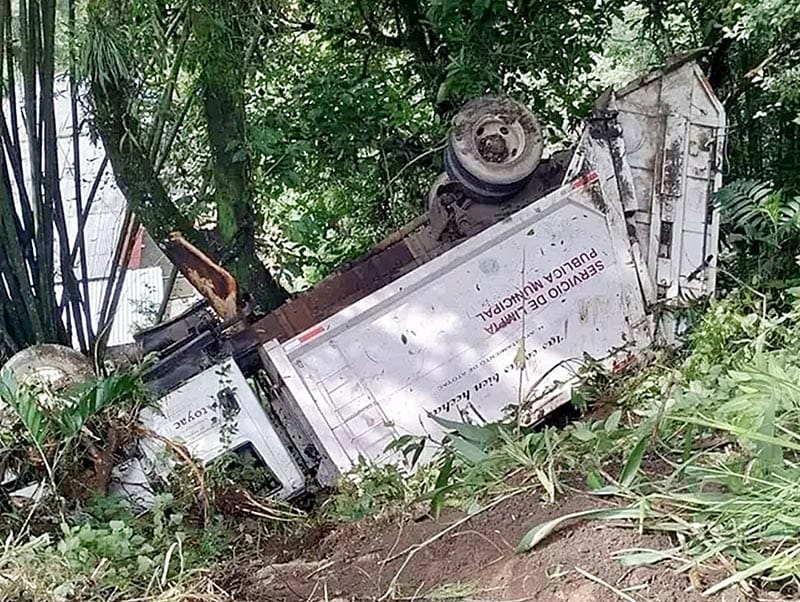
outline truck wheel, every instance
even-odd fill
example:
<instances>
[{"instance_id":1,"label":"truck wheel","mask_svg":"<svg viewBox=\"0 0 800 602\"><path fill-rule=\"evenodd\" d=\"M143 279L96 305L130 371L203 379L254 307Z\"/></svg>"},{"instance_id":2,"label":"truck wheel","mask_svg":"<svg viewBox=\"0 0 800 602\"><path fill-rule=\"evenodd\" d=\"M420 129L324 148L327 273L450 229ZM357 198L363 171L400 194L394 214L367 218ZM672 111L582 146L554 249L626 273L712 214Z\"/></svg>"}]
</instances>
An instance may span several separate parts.
<instances>
[{"instance_id":1,"label":"truck wheel","mask_svg":"<svg viewBox=\"0 0 800 602\"><path fill-rule=\"evenodd\" d=\"M68 347L52 344L40 344L25 349L12 356L2 367L2 371L12 373L18 382L43 382L55 389L63 388L68 386L85 382L95 377L90 360L76 351Z\"/></svg>"},{"instance_id":2,"label":"truck wheel","mask_svg":"<svg viewBox=\"0 0 800 602\"><path fill-rule=\"evenodd\" d=\"M523 106L510 98L495 96L478 97L467 103L454 119L449 135L445 158L445 167L450 177L460 183L470 192L482 200L493 202L499 202L513 195L523 188L538 164L543 150L543 141L539 124L533 115Z\"/></svg>"}]
</instances>

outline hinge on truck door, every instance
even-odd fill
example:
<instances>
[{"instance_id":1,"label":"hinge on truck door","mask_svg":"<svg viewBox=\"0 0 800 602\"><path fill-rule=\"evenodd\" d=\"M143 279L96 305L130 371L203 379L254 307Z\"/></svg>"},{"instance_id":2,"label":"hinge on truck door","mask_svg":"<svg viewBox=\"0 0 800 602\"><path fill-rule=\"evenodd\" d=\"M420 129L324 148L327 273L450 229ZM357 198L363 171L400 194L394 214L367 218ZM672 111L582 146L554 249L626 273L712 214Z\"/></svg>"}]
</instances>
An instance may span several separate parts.
<instances>
[{"instance_id":1,"label":"hinge on truck door","mask_svg":"<svg viewBox=\"0 0 800 602\"><path fill-rule=\"evenodd\" d=\"M673 230L674 224L670 221L661 220L659 235L659 246L658 257L661 258L667 259L671 258L672 252Z\"/></svg>"}]
</instances>

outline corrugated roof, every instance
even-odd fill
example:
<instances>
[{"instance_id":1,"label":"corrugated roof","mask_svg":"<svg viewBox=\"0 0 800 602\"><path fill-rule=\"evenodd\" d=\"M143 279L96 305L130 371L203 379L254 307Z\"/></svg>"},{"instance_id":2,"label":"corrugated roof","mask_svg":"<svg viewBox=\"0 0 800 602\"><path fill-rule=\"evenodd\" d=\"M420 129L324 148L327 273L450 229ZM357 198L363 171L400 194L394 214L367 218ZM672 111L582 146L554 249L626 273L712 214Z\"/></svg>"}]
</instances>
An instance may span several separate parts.
<instances>
[{"instance_id":1,"label":"corrugated roof","mask_svg":"<svg viewBox=\"0 0 800 602\"><path fill-rule=\"evenodd\" d=\"M133 343L133 334L141 329L154 323L155 313L158 309L164 292L164 281L161 269L156 267L128 270L123 288L120 302L115 315L109 339L109 346Z\"/></svg>"},{"instance_id":2,"label":"corrugated roof","mask_svg":"<svg viewBox=\"0 0 800 602\"><path fill-rule=\"evenodd\" d=\"M134 343L133 334L142 328L153 324L155 313L158 308L164 293L164 281L161 269L156 267L128 270L122 290L118 307L113 322L108 341L109 347ZM106 287L106 280L89 281L90 306L93 323L97 324ZM72 342L77 346L77 338ZM60 294L60 285L56 292Z\"/></svg>"}]
</instances>

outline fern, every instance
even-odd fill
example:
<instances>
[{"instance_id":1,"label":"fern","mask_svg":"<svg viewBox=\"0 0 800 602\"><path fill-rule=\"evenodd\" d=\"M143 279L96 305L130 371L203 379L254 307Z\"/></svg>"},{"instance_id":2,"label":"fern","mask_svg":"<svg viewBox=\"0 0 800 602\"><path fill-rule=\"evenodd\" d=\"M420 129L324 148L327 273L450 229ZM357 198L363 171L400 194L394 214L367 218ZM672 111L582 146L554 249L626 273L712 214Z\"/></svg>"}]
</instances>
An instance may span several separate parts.
<instances>
[{"instance_id":1,"label":"fern","mask_svg":"<svg viewBox=\"0 0 800 602\"><path fill-rule=\"evenodd\" d=\"M741 179L730 183L719 190L716 197L725 225L732 229L745 230L749 228L777 228L787 232L800 230L800 196L790 197L782 191L775 189L770 182Z\"/></svg>"},{"instance_id":2,"label":"fern","mask_svg":"<svg viewBox=\"0 0 800 602\"><path fill-rule=\"evenodd\" d=\"M761 214L760 208L767 205L766 199L774 193L771 185L764 182L742 179L728 184L719 190L717 194L717 201L724 220L728 224L735 228L740 228L749 223L754 219L758 219Z\"/></svg>"},{"instance_id":3,"label":"fern","mask_svg":"<svg viewBox=\"0 0 800 602\"><path fill-rule=\"evenodd\" d=\"M793 196L776 188L769 182L747 179L739 179L728 184L717 192L716 201L722 216L722 240L733 255L730 266L739 279L747 280L756 286L775 284L782 286L797 279L800 272L796 259L800 253L800 196Z\"/></svg>"},{"instance_id":4,"label":"fern","mask_svg":"<svg viewBox=\"0 0 800 602\"><path fill-rule=\"evenodd\" d=\"M796 232L800 230L800 196L796 196L792 198L784 198L780 210L779 223L785 228Z\"/></svg>"}]
</instances>

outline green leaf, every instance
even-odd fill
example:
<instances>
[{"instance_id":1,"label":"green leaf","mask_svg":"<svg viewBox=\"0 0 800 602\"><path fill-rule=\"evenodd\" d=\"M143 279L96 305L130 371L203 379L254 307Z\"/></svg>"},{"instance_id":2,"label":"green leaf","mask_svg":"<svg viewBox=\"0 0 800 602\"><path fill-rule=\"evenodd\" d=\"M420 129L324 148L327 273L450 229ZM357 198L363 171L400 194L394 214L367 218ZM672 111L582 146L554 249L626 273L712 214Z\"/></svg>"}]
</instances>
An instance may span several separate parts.
<instances>
[{"instance_id":1,"label":"green leaf","mask_svg":"<svg viewBox=\"0 0 800 602\"><path fill-rule=\"evenodd\" d=\"M443 506L447 491L447 485L453 472L453 456L449 455L441 467L436 479L434 493L430 503L431 513L437 518Z\"/></svg>"},{"instance_id":2,"label":"green leaf","mask_svg":"<svg viewBox=\"0 0 800 602\"><path fill-rule=\"evenodd\" d=\"M746 580L768 571L782 560L778 555L769 557L762 561L753 565L746 569L737 572L722 581L702 592L703 597L711 596L735 584Z\"/></svg>"},{"instance_id":3,"label":"green leaf","mask_svg":"<svg viewBox=\"0 0 800 602\"><path fill-rule=\"evenodd\" d=\"M454 431L459 434L462 438L474 442L484 444L488 443L496 437L496 429L489 426L478 426L466 423L452 421L436 416L430 415L432 420L447 430Z\"/></svg>"},{"instance_id":4,"label":"green leaf","mask_svg":"<svg viewBox=\"0 0 800 602\"><path fill-rule=\"evenodd\" d=\"M619 480L620 484L623 488L629 487L633 482L640 468L644 453L646 451L649 438L644 435L639 441L634 448L629 457L620 474Z\"/></svg>"},{"instance_id":5,"label":"green leaf","mask_svg":"<svg viewBox=\"0 0 800 602\"><path fill-rule=\"evenodd\" d=\"M541 524L537 525L527 532L517 546L517 552L527 552L533 548L550 535L570 522L576 520L620 520L641 518L641 510L637 505L623 508L611 508L587 510L564 515Z\"/></svg>"},{"instance_id":6,"label":"green leaf","mask_svg":"<svg viewBox=\"0 0 800 602\"><path fill-rule=\"evenodd\" d=\"M599 490L605 486L605 482L601 474L596 470L591 470L587 475L586 480L587 486L591 491Z\"/></svg>"},{"instance_id":7,"label":"green leaf","mask_svg":"<svg viewBox=\"0 0 800 602\"><path fill-rule=\"evenodd\" d=\"M458 452L462 456L470 463L475 464L485 461L489 456L481 449L471 442L459 437L451 437L451 441L454 447Z\"/></svg>"},{"instance_id":8,"label":"green leaf","mask_svg":"<svg viewBox=\"0 0 800 602\"><path fill-rule=\"evenodd\" d=\"M610 434L614 432L618 429L622 416L622 410L616 410L606 419L604 427L606 432Z\"/></svg>"},{"instance_id":9,"label":"green leaf","mask_svg":"<svg viewBox=\"0 0 800 602\"><path fill-rule=\"evenodd\" d=\"M555 500L555 485L553 481L542 469L537 467L535 471L537 476L537 478L547 494L551 503Z\"/></svg>"},{"instance_id":10,"label":"green leaf","mask_svg":"<svg viewBox=\"0 0 800 602\"><path fill-rule=\"evenodd\" d=\"M10 377L8 388L3 391L6 403L16 412L34 443L39 446L43 445L51 431L51 421L36 402L35 398L23 388L19 387L14 379Z\"/></svg>"},{"instance_id":11,"label":"green leaf","mask_svg":"<svg viewBox=\"0 0 800 602\"><path fill-rule=\"evenodd\" d=\"M152 570L154 563L152 559L146 556L140 555L136 558L137 566L137 570L139 574L143 574L147 573Z\"/></svg>"},{"instance_id":12,"label":"green leaf","mask_svg":"<svg viewBox=\"0 0 800 602\"><path fill-rule=\"evenodd\" d=\"M596 435L594 432L592 432L586 424L582 422L577 422L579 423L575 423L575 427L572 434L575 438L582 442L587 442L595 439Z\"/></svg>"},{"instance_id":13,"label":"green leaf","mask_svg":"<svg viewBox=\"0 0 800 602\"><path fill-rule=\"evenodd\" d=\"M650 565L672 558L670 554L664 551L652 550L634 550L630 551L620 551L614 555L615 559L619 561L624 566L634 567Z\"/></svg>"},{"instance_id":14,"label":"green leaf","mask_svg":"<svg viewBox=\"0 0 800 602\"><path fill-rule=\"evenodd\" d=\"M591 494L597 496L618 496L622 493L620 487L613 485L605 485L597 489L591 491Z\"/></svg>"},{"instance_id":15,"label":"green leaf","mask_svg":"<svg viewBox=\"0 0 800 602\"><path fill-rule=\"evenodd\" d=\"M412 467L416 465L425 447L425 440L421 439L414 447L414 451L413 456L410 463Z\"/></svg>"},{"instance_id":16,"label":"green leaf","mask_svg":"<svg viewBox=\"0 0 800 602\"><path fill-rule=\"evenodd\" d=\"M400 450L415 438L411 435L406 434L401 436L387 444L383 451L386 453L393 451Z\"/></svg>"},{"instance_id":17,"label":"green leaf","mask_svg":"<svg viewBox=\"0 0 800 602\"><path fill-rule=\"evenodd\" d=\"M779 514L776 518L781 522L794 527L800 528L800 517L791 516L786 514Z\"/></svg>"},{"instance_id":18,"label":"green leaf","mask_svg":"<svg viewBox=\"0 0 800 602\"><path fill-rule=\"evenodd\" d=\"M669 419L677 421L715 429L733 434L740 438L777 445L785 449L791 449L796 451L800 451L800 444L785 438L764 435L754 430L744 428L728 423L702 417L690 416L670 416Z\"/></svg>"}]
</instances>

